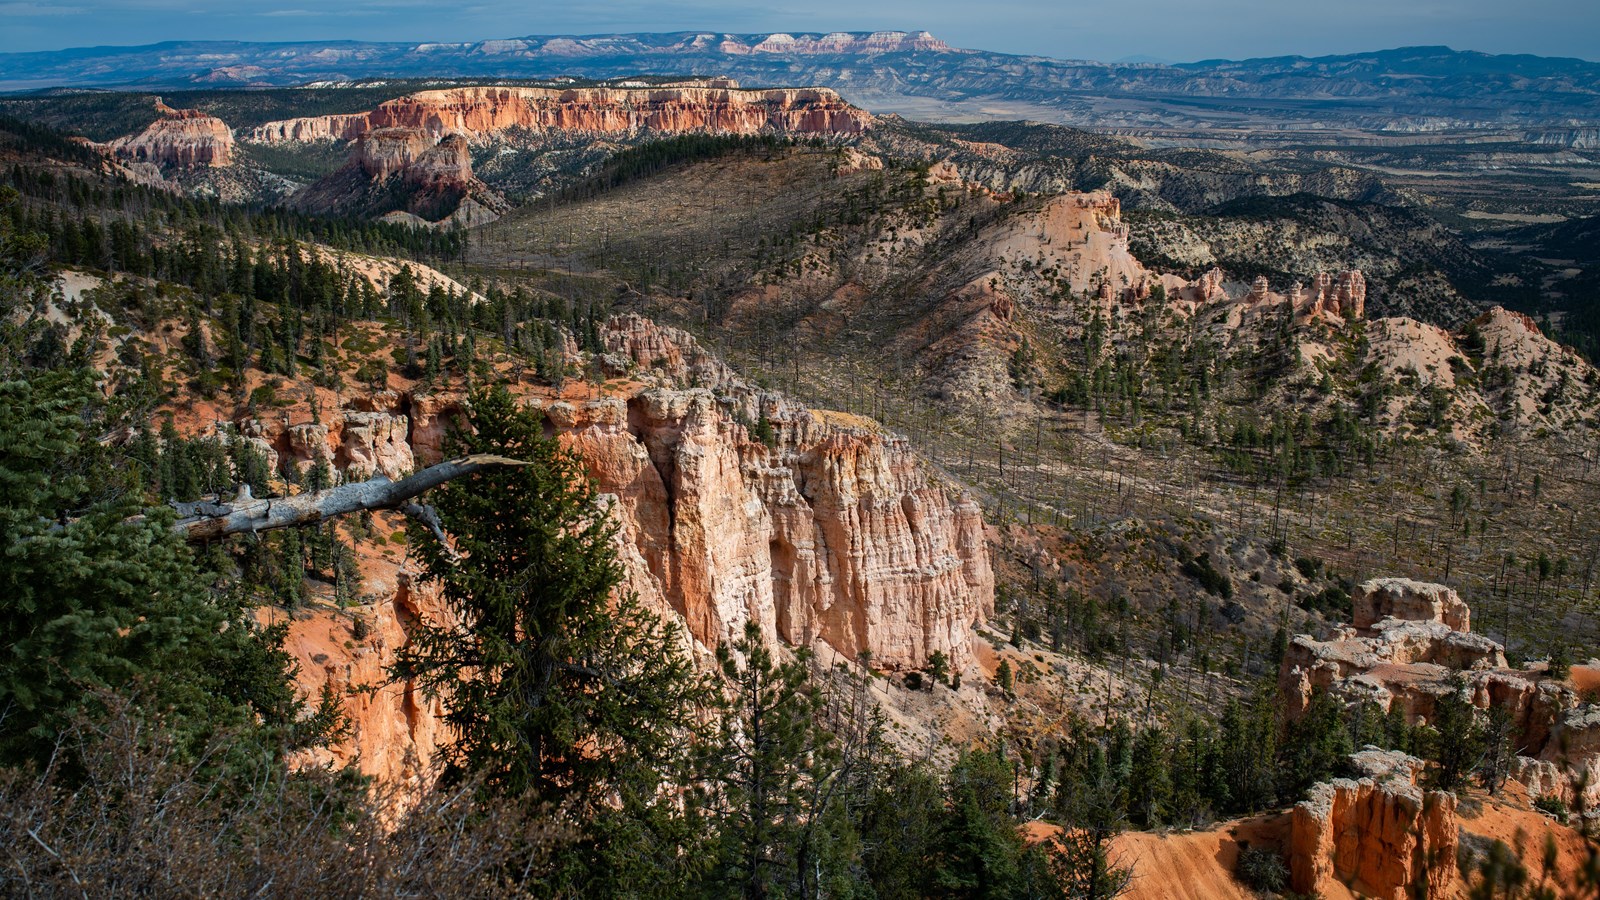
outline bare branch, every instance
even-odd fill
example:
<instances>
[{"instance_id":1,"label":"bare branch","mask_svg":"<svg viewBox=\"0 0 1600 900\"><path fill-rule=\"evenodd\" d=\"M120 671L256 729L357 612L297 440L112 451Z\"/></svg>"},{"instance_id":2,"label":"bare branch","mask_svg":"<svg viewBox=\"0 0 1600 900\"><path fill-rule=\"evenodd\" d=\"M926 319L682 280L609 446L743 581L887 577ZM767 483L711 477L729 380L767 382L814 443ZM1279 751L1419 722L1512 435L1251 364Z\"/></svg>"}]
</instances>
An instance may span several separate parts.
<instances>
[{"instance_id":1,"label":"bare branch","mask_svg":"<svg viewBox=\"0 0 1600 900\"><path fill-rule=\"evenodd\" d=\"M436 510L430 506L416 502L407 502L398 508L403 514L427 528L440 545L445 555L453 562L459 562L460 558L453 548Z\"/></svg>"},{"instance_id":2,"label":"bare branch","mask_svg":"<svg viewBox=\"0 0 1600 900\"><path fill-rule=\"evenodd\" d=\"M413 498L434 487L487 468L502 466L524 466L530 463L487 454L476 454L445 461L394 482L381 474L368 480L290 497L259 500L250 499L236 505L221 504L213 513L179 520L173 527L190 542L202 542L230 535L314 524L344 514L366 510L401 509ZM435 515L421 521L437 534L442 533Z\"/></svg>"}]
</instances>

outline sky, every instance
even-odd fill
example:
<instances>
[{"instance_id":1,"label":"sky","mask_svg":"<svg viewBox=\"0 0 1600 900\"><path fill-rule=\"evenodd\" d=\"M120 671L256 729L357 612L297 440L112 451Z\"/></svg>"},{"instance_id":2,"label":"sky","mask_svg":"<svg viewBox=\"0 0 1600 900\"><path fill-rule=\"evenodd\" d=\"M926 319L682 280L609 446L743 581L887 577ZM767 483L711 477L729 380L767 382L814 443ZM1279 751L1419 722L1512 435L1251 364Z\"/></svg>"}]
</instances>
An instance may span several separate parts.
<instances>
[{"instance_id":1,"label":"sky","mask_svg":"<svg viewBox=\"0 0 1600 900\"><path fill-rule=\"evenodd\" d=\"M680 0L671 3L642 0L462 0L458 3L387 0L0 0L0 51L51 50L82 46L143 44L167 40L220 39L262 41L348 39L394 41L462 41L527 35L699 30L722 32L928 30L955 46L1076 59L1148 58L1172 61L1299 54L1324 55L1420 44L1444 44L1460 49L1600 59L1600 3L1595 0L1207 0L920 0L812 0L808 3L719 0Z\"/></svg>"}]
</instances>

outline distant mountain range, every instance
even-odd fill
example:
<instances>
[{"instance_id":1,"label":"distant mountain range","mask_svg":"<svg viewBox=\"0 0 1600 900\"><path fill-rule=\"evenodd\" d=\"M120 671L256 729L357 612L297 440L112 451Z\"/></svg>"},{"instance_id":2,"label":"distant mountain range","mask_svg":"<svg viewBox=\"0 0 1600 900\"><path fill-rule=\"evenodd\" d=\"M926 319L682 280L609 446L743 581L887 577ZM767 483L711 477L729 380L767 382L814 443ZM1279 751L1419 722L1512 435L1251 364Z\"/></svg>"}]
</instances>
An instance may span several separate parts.
<instances>
[{"instance_id":1,"label":"distant mountain range","mask_svg":"<svg viewBox=\"0 0 1600 900\"><path fill-rule=\"evenodd\" d=\"M189 42L0 54L0 85L6 88L85 87L189 88L287 85L394 78L609 78L643 74L728 75L748 85L816 85L832 87L869 109L933 120L1026 118L1147 135L1170 133L1269 136L1272 131L1357 131L1399 134L1460 130L1545 129L1591 141L1600 122L1600 64L1583 60L1456 51L1446 47L1417 47L1317 58L1295 56L1173 64L1073 61L954 48L926 32L779 34L684 33L530 37L465 43L388 43L341 41L289 43Z\"/></svg>"}]
</instances>

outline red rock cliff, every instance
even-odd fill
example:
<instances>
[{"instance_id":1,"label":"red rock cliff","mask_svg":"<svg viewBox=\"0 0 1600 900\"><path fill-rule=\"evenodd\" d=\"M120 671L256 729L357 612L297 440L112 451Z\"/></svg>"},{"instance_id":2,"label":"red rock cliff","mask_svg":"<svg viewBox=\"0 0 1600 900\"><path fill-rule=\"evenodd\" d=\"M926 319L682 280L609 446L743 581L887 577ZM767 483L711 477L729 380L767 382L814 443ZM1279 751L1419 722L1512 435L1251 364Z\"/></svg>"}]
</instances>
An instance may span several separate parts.
<instances>
[{"instance_id":1,"label":"red rock cliff","mask_svg":"<svg viewBox=\"0 0 1600 900\"><path fill-rule=\"evenodd\" d=\"M779 435L771 446L751 440L746 428L710 390L654 388L628 399L605 399L579 407L558 403L547 410L556 432L584 459L601 490L613 495L629 557L637 557L631 584L645 598L657 597L682 617L695 640L709 648L735 637L753 620L769 638L832 651L849 660L869 650L875 666L894 668L921 667L935 650L963 663L969 657L969 630L992 612L992 582L977 505L931 483L926 470L902 440L872 430L832 425L818 415L771 398L763 401Z\"/></svg>"},{"instance_id":2,"label":"red rock cliff","mask_svg":"<svg viewBox=\"0 0 1600 900\"><path fill-rule=\"evenodd\" d=\"M116 155L136 161L181 168L225 167L233 162L234 142L232 131L223 121L195 110L175 110L160 103L161 118L152 123L140 134L114 139L107 147Z\"/></svg>"},{"instance_id":3,"label":"red rock cliff","mask_svg":"<svg viewBox=\"0 0 1600 900\"><path fill-rule=\"evenodd\" d=\"M1353 755L1352 760L1367 778L1339 779L1312 787L1309 798L1292 809L1289 849L1292 889L1303 894L1338 896L1345 887L1359 896L1396 900L1414 896L1418 887L1427 885L1426 896L1443 897L1453 887L1458 837L1455 796L1444 791L1425 791L1415 784L1422 762L1402 754L1371 750Z\"/></svg>"},{"instance_id":4,"label":"red rock cliff","mask_svg":"<svg viewBox=\"0 0 1600 900\"><path fill-rule=\"evenodd\" d=\"M808 410L746 384L682 333L634 316L614 320L604 331L607 368L628 370L630 388L580 404L534 396L528 401L545 412L551 432L582 458L620 526L618 551L632 589L655 610L682 623L695 644L708 649L736 635L752 620L767 638L815 648L823 660L852 659L869 650L876 668L920 668L938 650L960 667L971 660L971 629L992 614L994 584L979 505L934 477L904 441L852 416ZM448 615L427 585L412 585L399 559L365 546L363 604L352 614L316 606L292 621L289 648L301 666L301 685L313 697L330 684L344 700L353 733L347 742L317 757L321 761L359 759L362 770L387 780L414 780L447 739L434 704L407 685L385 683L384 671L416 618ZM356 477L378 471L393 477L439 459L445 425L462 412L458 394L384 391L341 400L326 392L317 423L237 416L240 433L268 453L272 466L303 468L320 459ZM771 442L753 441L746 423L764 415L774 427ZM710 387L683 388L692 379Z\"/></svg>"},{"instance_id":5,"label":"red rock cliff","mask_svg":"<svg viewBox=\"0 0 1600 900\"><path fill-rule=\"evenodd\" d=\"M368 113L304 118L267 123L252 130L248 140L268 143L289 141L352 140L375 128L418 128L437 138L450 133L460 134L477 144L512 129L570 131L599 134L662 132L856 134L870 127L870 116L840 99L834 91L818 88L756 90L704 87L546 89L509 87L467 87L419 92L387 101Z\"/></svg>"}]
</instances>

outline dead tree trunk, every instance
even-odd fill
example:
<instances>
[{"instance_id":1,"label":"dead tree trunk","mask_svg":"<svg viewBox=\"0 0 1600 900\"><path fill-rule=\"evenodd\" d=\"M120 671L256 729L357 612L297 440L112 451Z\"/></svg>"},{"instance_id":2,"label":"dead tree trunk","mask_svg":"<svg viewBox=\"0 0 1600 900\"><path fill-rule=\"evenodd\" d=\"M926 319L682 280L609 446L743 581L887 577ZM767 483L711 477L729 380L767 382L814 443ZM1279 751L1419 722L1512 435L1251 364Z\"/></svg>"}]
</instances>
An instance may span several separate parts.
<instances>
[{"instance_id":1,"label":"dead tree trunk","mask_svg":"<svg viewBox=\"0 0 1600 900\"><path fill-rule=\"evenodd\" d=\"M183 505L180 511L187 514L172 527L191 543L202 542L231 535L313 524L344 514L366 510L398 509L418 519L437 533L438 521L429 508L409 502L424 492L452 480L491 467L529 465L525 462L487 454L476 454L445 461L394 482L381 474L368 480L290 497L263 499L253 499L246 495L228 504L201 503Z\"/></svg>"}]
</instances>

